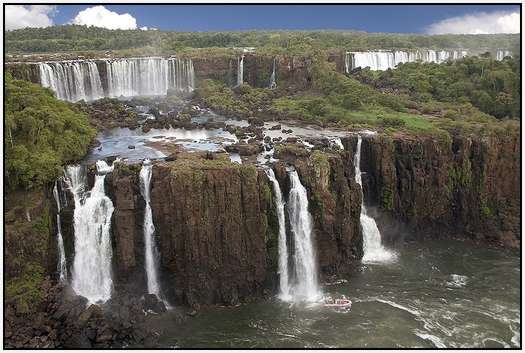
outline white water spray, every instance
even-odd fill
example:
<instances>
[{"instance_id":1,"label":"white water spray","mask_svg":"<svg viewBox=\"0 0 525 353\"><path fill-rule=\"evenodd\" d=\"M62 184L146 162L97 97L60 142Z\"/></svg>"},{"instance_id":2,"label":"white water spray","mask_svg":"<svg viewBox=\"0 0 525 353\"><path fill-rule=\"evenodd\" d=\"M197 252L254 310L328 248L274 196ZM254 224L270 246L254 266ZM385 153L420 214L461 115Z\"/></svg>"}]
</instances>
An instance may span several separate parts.
<instances>
[{"instance_id":1,"label":"white water spray","mask_svg":"<svg viewBox=\"0 0 525 353\"><path fill-rule=\"evenodd\" d=\"M238 59L237 79L237 86L241 86L244 83L243 78L243 74L244 68L243 70L244 64L244 55L240 55L242 56Z\"/></svg>"},{"instance_id":2,"label":"white water spray","mask_svg":"<svg viewBox=\"0 0 525 353\"><path fill-rule=\"evenodd\" d=\"M144 232L145 254L145 268L147 279L147 285L148 293L154 294L160 299L160 285L158 279L158 252L155 243L154 234L155 236L155 229L152 217L152 211L150 203L150 190L152 171L152 166L149 160L145 160L140 173L140 187L141 193L146 203L145 210L143 230Z\"/></svg>"},{"instance_id":3,"label":"white water spray","mask_svg":"<svg viewBox=\"0 0 525 353\"><path fill-rule=\"evenodd\" d=\"M89 61L65 61L63 62L51 62L47 63L43 62L38 64L40 76L40 82L43 87L48 87L54 91L58 99L73 101L86 100L86 101L103 98L103 91L100 76L96 63Z\"/></svg>"},{"instance_id":4,"label":"white water spray","mask_svg":"<svg viewBox=\"0 0 525 353\"><path fill-rule=\"evenodd\" d=\"M277 88L276 79L276 58L274 58L273 61L272 74L271 74L269 87L270 89L274 89Z\"/></svg>"},{"instance_id":5,"label":"white water spray","mask_svg":"<svg viewBox=\"0 0 525 353\"><path fill-rule=\"evenodd\" d=\"M111 268L112 251L110 235L111 219L114 208L111 199L104 194L104 182L106 173L111 172L112 168L103 161L96 162L98 172L92 189L88 194L84 195L86 180L83 167L77 166L67 166L66 171L69 186L74 196L75 203L74 218L75 242L75 254L72 272L72 287L77 294L86 297L90 303L104 302L110 299L113 286Z\"/></svg>"},{"instance_id":6,"label":"white water spray","mask_svg":"<svg viewBox=\"0 0 525 353\"><path fill-rule=\"evenodd\" d=\"M355 52L349 52L345 53L344 61L345 67L345 72L348 73L352 70L359 67L363 68L368 67L374 71L381 70L379 71L395 68L398 64L419 61L426 63L433 62L440 64L450 60L457 60L468 55L467 51L461 50L423 50L403 51L397 50L393 51L377 50L378 51Z\"/></svg>"},{"instance_id":7,"label":"white water spray","mask_svg":"<svg viewBox=\"0 0 525 353\"><path fill-rule=\"evenodd\" d=\"M307 301L311 302L316 301L322 297L321 292L318 285L316 261L313 242L313 223L311 215L308 210L308 203L307 192L300 180L296 170L290 170L289 174L291 186L288 204L287 204L291 228L294 238L294 258L296 281L293 291L294 300L299 301Z\"/></svg>"},{"instance_id":8,"label":"white water spray","mask_svg":"<svg viewBox=\"0 0 525 353\"><path fill-rule=\"evenodd\" d=\"M362 182L360 165L362 137L358 134L358 139L356 151L354 159L355 169L355 182L360 185L361 189L362 198L360 220L362 228L364 240L364 254L362 260L363 263L368 263L389 262L395 260L396 254L383 247L381 243L381 235L375 221L372 217L368 216L366 208L364 204L364 195L362 189Z\"/></svg>"},{"instance_id":9,"label":"white water spray","mask_svg":"<svg viewBox=\"0 0 525 353\"><path fill-rule=\"evenodd\" d=\"M59 273L59 283L64 284L67 282L67 269L65 253L63 239L61 231L61 221L60 217L61 207L59 195L57 185L57 181L55 181L53 192L57 207L57 214L56 218L57 228L57 240L58 256L57 269Z\"/></svg>"},{"instance_id":10,"label":"white water spray","mask_svg":"<svg viewBox=\"0 0 525 353\"><path fill-rule=\"evenodd\" d=\"M278 266L280 289L279 299L286 301L291 300L288 268L288 252L286 240L286 231L284 207L284 202L280 186L276 178L273 170L270 168L265 170L266 173L273 186L275 201L275 205L277 212L279 227L278 250L279 253Z\"/></svg>"}]
</instances>

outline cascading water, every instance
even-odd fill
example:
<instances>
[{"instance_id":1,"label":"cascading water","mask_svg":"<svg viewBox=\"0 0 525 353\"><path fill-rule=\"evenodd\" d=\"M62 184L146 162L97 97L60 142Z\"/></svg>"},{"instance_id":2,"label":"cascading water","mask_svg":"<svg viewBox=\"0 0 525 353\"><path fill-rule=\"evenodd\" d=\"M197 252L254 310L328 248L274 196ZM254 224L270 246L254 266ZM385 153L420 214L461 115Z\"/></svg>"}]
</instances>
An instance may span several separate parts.
<instances>
[{"instance_id":1,"label":"cascading water","mask_svg":"<svg viewBox=\"0 0 525 353\"><path fill-rule=\"evenodd\" d=\"M108 97L118 97L122 96L127 97L153 95L166 95L168 87L168 60L160 58L143 58L139 59L133 58L128 59L120 59L112 61L106 61L106 65L108 84Z\"/></svg>"},{"instance_id":2,"label":"cascading water","mask_svg":"<svg viewBox=\"0 0 525 353\"><path fill-rule=\"evenodd\" d=\"M280 186L272 169L268 167L265 171L273 186L275 201L275 205L277 212L279 227L278 250L279 254L278 267L280 290L279 299L286 301L291 300L288 268L288 252L286 240L286 231L284 207L284 202Z\"/></svg>"},{"instance_id":3,"label":"cascading water","mask_svg":"<svg viewBox=\"0 0 525 353\"><path fill-rule=\"evenodd\" d=\"M244 62L244 55L241 55L239 59L238 60L237 79L237 86L241 86L244 83L243 78L243 74L244 68L243 70Z\"/></svg>"},{"instance_id":4,"label":"cascading water","mask_svg":"<svg viewBox=\"0 0 525 353\"><path fill-rule=\"evenodd\" d=\"M150 189L152 170L152 166L150 160L145 160L140 173L140 190L146 204L145 209L143 230L144 232L145 256L145 268L147 279L147 287L148 293L153 294L160 298L160 285L158 279L158 252L156 247L154 238L155 230L152 217L152 211L150 203Z\"/></svg>"},{"instance_id":5,"label":"cascading water","mask_svg":"<svg viewBox=\"0 0 525 353\"><path fill-rule=\"evenodd\" d=\"M296 170L290 170L289 175L291 186L288 203L287 204L291 228L294 238L294 245L295 285L293 288L293 296L295 301L315 301L321 298L321 292L318 285L317 276L317 269L313 241L313 224L311 215L308 210L308 201L306 189L302 185Z\"/></svg>"},{"instance_id":6,"label":"cascading water","mask_svg":"<svg viewBox=\"0 0 525 353\"><path fill-rule=\"evenodd\" d=\"M347 52L344 59L345 65L345 72L348 73L353 69L360 67L364 68L369 66L371 70L377 71L381 71L395 68L398 64L403 63L420 61L425 62L431 62L442 63L451 60L456 60L467 56L467 51L449 50L440 50L442 51L430 50L402 51L396 50L398 51L378 51L356 52Z\"/></svg>"},{"instance_id":7,"label":"cascading water","mask_svg":"<svg viewBox=\"0 0 525 353\"><path fill-rule=\"evenodd\" d=\"M276 79L276 58L274 58L273 61L272 74L271 74L269 87L270 89L274 89L277 88Z\"/></svg>"},{"instance_id":8,"label":"cascading water","mask_svg":"<svg viewBox=\"0 0 525 353\"><path fill-rule=\"evenodd\" d=\"M60 220L61 205L57 185L57 181L55 181L53 192L57 207L57 214L56 218L57 226L57 240L58 256L57 269L59 273L59 282L64 285L67 281L67 269L65 253L64 245L61 230L61 218Z\"/></svg>"},{"instance_id":9,"label":"cascading water","mask_svg":"<svg viewBox=\"0 0 525 353\"><path fill-rule=\"evenodd\" d=\"M508 50L497 50L496 53L496 60L498 61L502 61L505 57L510 56L512 56L512 53Z\"/></svg>"},{"instance_id":10,"label":"cascading water","mask_svg":"<svg viewBox=\"0 0 525 353\"><path fill-rule=\"evenodd\" d=\"M364 254L362 260L363 263L368 263L389 262L395 260L396 254L383 247L381 243L381 235L375 221L372 217L368 216L366 208L364 204L364 197L362 189L362 181L360 165L362 137L358 134L358 139L356 151L354 159L355 169L355 181L361 188L362 197L360 221L362 227L364 242L363 246Z\"/></svg>"},{"instance_id":11,"label":"cascading water","mask_svg":"<svg viewBox=\"0 0 525 353\"><path fill-rule=\"evenodd\" d=\"M132 58L109 60L101 60L107 72L105 84L108 90L104 93L101 76L95 61L70 61L39 63L40 80L42 86L51 88L59 99L71 101L85 100L87 101L99 99L105 97L130 97L142 95L166 95L169 88L181 93L192 92L195 84L193 63L191 59L169 58L155 58Z\"/></svg>"},{"instance_id":12,"label":"cascading water","mask_svg":"<svg viewBox=\"0 0 525 353\"><path fill-rule=\"evenodd\" d=\"M180 59L176 58L174 59L169 59L168 62L169 87L181 92L187 93L188 92L192 92L194 88L194 70L193 63L191 59Z\"/></svg>"},{"instance_id":13,"label":"cascading water","mask_svg":"<svg viewBox=\"0 0 525 353\"><path fill-rule=\"evenodd\" d=\"M86 61L69 62L51 62L47 63L43 62L38 64L39 68L41 85L52 89L56 94L57 98L68 101L91 100L98 99L103 97L103 91L99 72L97 66L94 62Z\"/></svg>"},{"instance_id":14,"label":"cascading water","mask_svg":"<svg viewBox=\"0 0 525 353\"><path fill-rule=\"evenodd\" d=\"M70 166L66 168L67 181L74 196L75 203L74 218L75 242L75 253L72 271L72 288L79 295L86 297L90 303L104 302L110 299L113 285L111 270L112 249L110 236L111 218L114 208L111 199L105 195L104 188L105 175L113 170L113 166L108 166L103 160L96 163L97 169L94 185L90 192L84 195L84 191L86 183L85 169L80 166Z\"/></svg>"}]
</instances>

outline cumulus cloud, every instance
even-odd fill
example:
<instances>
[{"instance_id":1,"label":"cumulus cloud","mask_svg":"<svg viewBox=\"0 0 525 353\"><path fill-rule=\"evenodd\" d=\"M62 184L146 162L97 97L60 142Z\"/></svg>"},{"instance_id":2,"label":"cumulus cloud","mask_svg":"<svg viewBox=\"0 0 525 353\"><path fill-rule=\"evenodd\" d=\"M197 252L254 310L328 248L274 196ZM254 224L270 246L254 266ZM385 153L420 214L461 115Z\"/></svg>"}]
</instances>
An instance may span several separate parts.
<instances>
[{"instance_id":1,"label":"cumulus cloud","mask_svg":"<svg viewBox=\"0 0 525 353\"><path fill-rule=\"evenodd\" d=\"M468 14L461 16L449 18L432 24L425 29L428 34L482 34L505 33L520 33L520 15L518 10L514 12L498 12L486 13L484 12Z\"/></svg>"},{"instance_id":2,"label":"cumulus cloud","mask_svg":"<svg viewBox=\"0 0 525 353\"><path fill-rule=\"evenodd\" d=\"M31 27L47 27L53 25L52 17L55 12L55 6L43 5L33 5L29 6L21 5L5 5L5 30L10 30Z\"/></svg>"},{"instance_id":3,"label":"cumulus cloud","mask_svg":"<svg viewBox=\"0 0 525 353\"><path fill-rule=\"evenodd\" d=\"M110 29L137 29L137 22L135 18L128 13L120 14L109 10L104 7L99 5L80 11L77 15L71 22L72 24L100 27Z\"/></svg>"}]
</instances>

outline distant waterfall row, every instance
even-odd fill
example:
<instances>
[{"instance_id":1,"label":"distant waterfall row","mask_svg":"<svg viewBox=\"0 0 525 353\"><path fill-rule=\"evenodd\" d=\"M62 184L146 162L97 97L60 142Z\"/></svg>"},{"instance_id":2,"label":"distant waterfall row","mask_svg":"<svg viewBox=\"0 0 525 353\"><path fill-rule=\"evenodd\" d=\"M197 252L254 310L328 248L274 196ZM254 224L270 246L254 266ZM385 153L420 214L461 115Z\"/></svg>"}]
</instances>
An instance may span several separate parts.
<instances>
[{"instance_id":1,"label":"distant waterfall row","mask_svg":"<svg viewBox=\"0 0 525 353\"><path fill-rule=\"evenodd\" d=\"M344 58L345 72L348 73L352 70L359 67L363 68L368 67L372 70L379 71L395 68L398 64L418 61L425 62L443 63L447 61L460 59L464 57L468 56L468 52L464 50L426 50L404 51L381 51L354 52L346 52ZM511 56L511 52L507 50L498 50L495 54L495 60L502 60L507 56Z\"/></svg>"},{"instance_id":2,"label":"distant waterfall row","mask_svg":"<svg viewBox=\"0 0 525 353\"><path fill-rule=\"evenodd\" d=\"M76 61L46 62L38 63L41 85L52 89L59 99L74 101L84 100L88 101L106 97L127 97L151 95L167 95L169 88L181 93L191 92L194 88L194 71L192 59L166 58L131 58L125 59L94 61ZM106 75L100 75L104 71Z\"/></svg>"},{"instance_id":3,"label":"distant waterfall row","mask_svg":"<svg viewBox=\"0 0 525 353\"><path fill-rule=\"evenodd\" d=\"M466 51L453 51L419 50L416 51L378 51L356 52L349 52L345 53L345 72L347 73L356 68L360 67L364 68L369 66L371 70L385 70L393 68L401 63L414 62L418 61L442 63L449 60L456 60L468 56Z\"/></svg>"},{"instance_id":4,"label":"distant waterfall row","mask_svg":"<svg viewBox=\"0 0 525 353\"><path fill-rule=\"evenodd\" d=\"M312 217L308 210L308 201L306 189L301 183L296 169L288 171L291 188L289 194L287 206L290 226L293 237L293 272L294 276L290 276L288 262L288 252L285 217L285 205L282 193L278 182L272 169L267 169L266 173L273 186L274 196L279 226L278 250L279 254L278 267L280 290L279 299L286 301L315 301L321 298L321 291L318 284L318 279L316 259L313 235L313 224Z\"/></svg>"}]
</instances>

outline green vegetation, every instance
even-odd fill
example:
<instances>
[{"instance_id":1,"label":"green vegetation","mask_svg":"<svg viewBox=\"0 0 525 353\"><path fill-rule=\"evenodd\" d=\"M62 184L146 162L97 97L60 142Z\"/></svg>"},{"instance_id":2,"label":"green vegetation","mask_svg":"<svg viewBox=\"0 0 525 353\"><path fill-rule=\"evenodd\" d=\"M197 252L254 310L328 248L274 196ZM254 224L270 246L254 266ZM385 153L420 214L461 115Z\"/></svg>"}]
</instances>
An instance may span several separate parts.
<instances>
[{"instance_id":1,"label":"green vegetation","mask_svg":"<svg viewBox=\"0 0 525 353\"><path fill-rule=\"evenodd\" d=\"M483 112L499 119L505 118L519 119L521 115L520 106L520 58L507 58L502 61L496 61L484 56L480 57L470 57L457 61L443 64L427 63L404 63L394 70L390 70L379 73L373 73L368 70L363 70L354 75L357 79L381 90L394 90L409 97L419 110L453 119L457 118L462 113L454 109L455 106L471 105Z\"/></svg>"},{"instance_id":2,"label":"green vegetation","mask_svg":"<svg viewBox=\"0 0 525 353\"><path fill-rule=\"evenodd\" d=\"M83 157L87 151L88 146L95 134L95 130L89 126L87 115L81 112L74 106L66 102L57 100L53 95L52 91L26 81L15 80L8 73L5 77L5 118L4 122L5 174L7 185L10 189L21 187L27 189L38 187L52 180L62 173L62 165L68 162L76 160Z\"/></svg>"},{"instance_id":3,"label":"green vegetation","mask_svg":"<svg viewBox=\"0 0 525 353\"><path fill-rule=\"evenodd\" d=\"M13 192L6 196L5 227L4 237L6 246L5 251L6 266L4 270L6 279L5 286L6 303L16 305L17 312L26 314L32 312L41 303L45 296L45 292L42 287L45 281L46 271L45 267L49 254L49 246L51 217L50 210L44 200L44 194L42 189L28 192ZM31 222L26 217L27 212L34 216Z\"/></svg>"},{"instance_id":4,"label":"green vegetation","mask_svg":"<svg viewBox=\"0 0 525 353\"><path fill-rule=\"evenodd\" d=\"M519 53L520 36L504 34L482 35L427 35L370 33L354 31L259 31L215 32L174 32L150 30L110 30L101 28L72 25L65 25L42 28L28 28L5 32L6 48L8 53L23 53L68 52L117 50L135 55L142 52L152 55L177 52L190 48L198 48L255 47L265 52L290 54L303 53L312 47L324 49L341 48L348 50L384 49L395 48L457 48L486 49L509 48Z\"/></svg>"},{"instance_id":5,"label":"green vegetation","mask_svg":"<svg viewBox=\"0 0 525 353\"><path fill-rule=\"evenodd\" d=\"M449 144L451 133L502 133L517 128L517 124L512 122L498 123L498 119L511 116L515 118L520 116L519 95L519 68L515 59L505 59L502 63L486 58L470 58L442 65L414 63L403 65L398 69L381 72L362 70L350 75L345 75L336 71L334 64L327 62L322 52L317 50L306 55L312 69L312 86L301 91L258 89L245 85L240 88L234 89L213 80L205 80L197 92L197 98L205 105L221 113L241 117L259 115L281 119L301 120L322 126L335 126L345 128L373 128L390 134L400 132L415 134L430 134ZM479 101L480 96L484 97L489 101Z\"/></svg>"},{"instance_id":6,"label":"green vegetation","mask_svg":"<svg viewBox=\"0 0 525 353\"><path fill-rule=\"evenodd\" d=\"M231 88L220 82L207 79L202 82L196 93L196 99L200 100L207 106L219 113L232 116L245 117L252 115L259 109L267 110L273 97L275 96L275 92L269 89L263 88L253 88L246 84L242 86L235 93Z\"/></svg>"}]
</instances>

